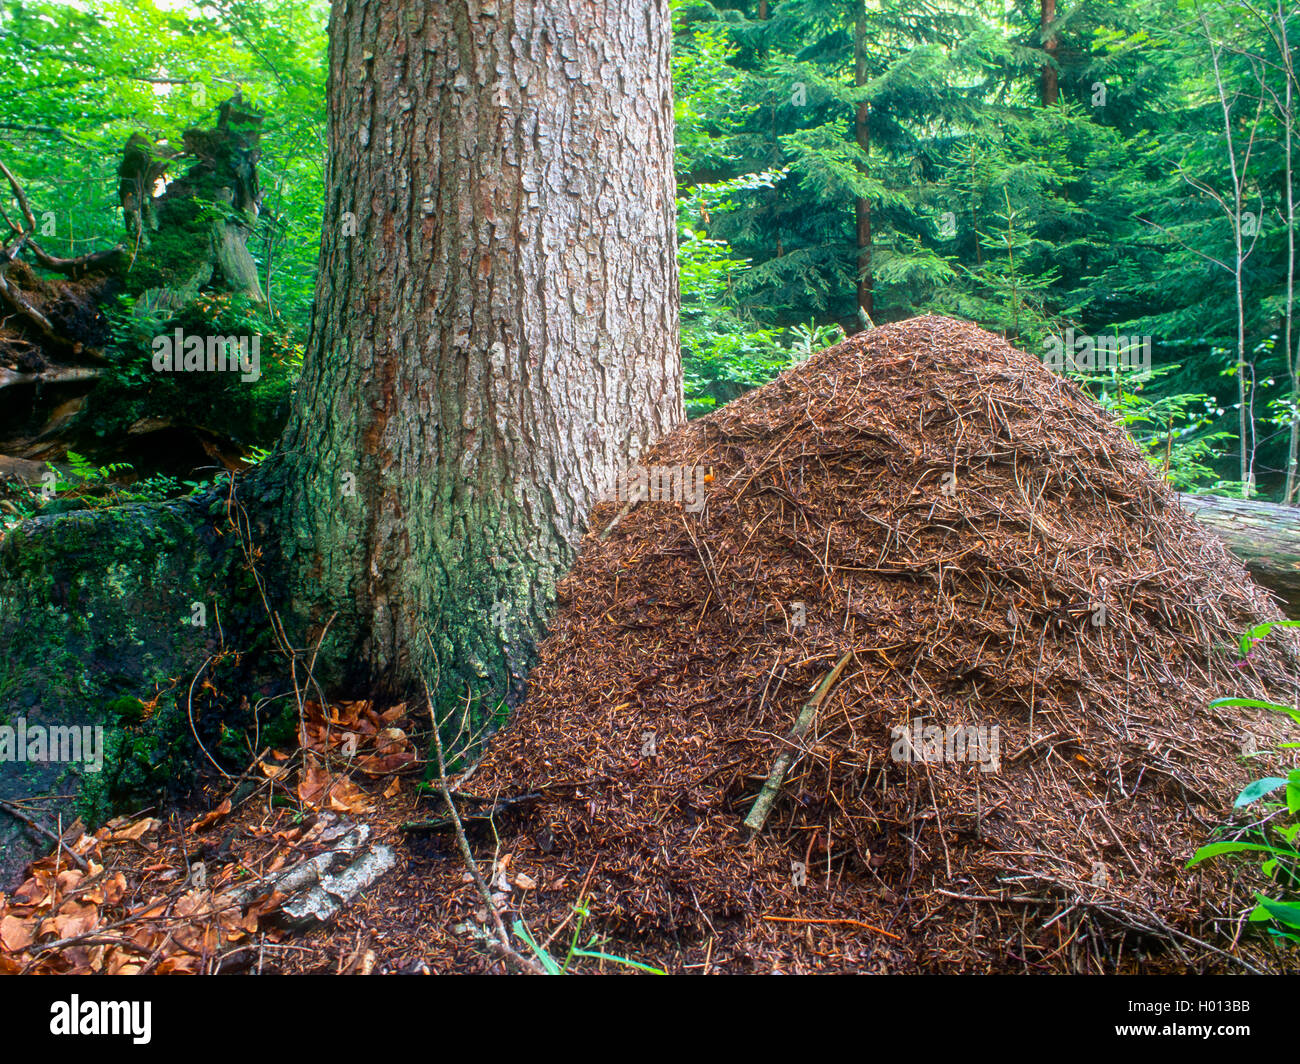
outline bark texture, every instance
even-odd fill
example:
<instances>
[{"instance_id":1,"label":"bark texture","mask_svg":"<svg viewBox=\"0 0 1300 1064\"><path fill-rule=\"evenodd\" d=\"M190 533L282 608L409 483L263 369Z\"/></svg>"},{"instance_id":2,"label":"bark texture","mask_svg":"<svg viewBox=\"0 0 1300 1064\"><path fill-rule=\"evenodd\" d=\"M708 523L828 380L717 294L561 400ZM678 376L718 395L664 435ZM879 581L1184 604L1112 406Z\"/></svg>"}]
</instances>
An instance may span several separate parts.
<instances>
[{"instance_id":1,"label":"bark texture","mask_svg":"<svg viewBox=\"0 0 1300 1064\"><path fill-rule=\"evenodd\" d=\"M1057 16L1057 0L1040 0L1040 31L1044 50L1050 60L1042 65L1040 81L1040 96L1043 106L1052 106L1059 102L1059 75L1055 62L1059 48L1059 39L1052 28Z\"/></svg>"},{"instance_id":2,"label":"bark texture","mask_svg":"<svg viewBox=\"0 0 1300 1064\"><path fill-rule=\"evenodd\" d=\"M874 306L874 282L872 256L872 206L870 200L859 196L855 201L855 233L857 252L857 298L859 322L862 328L869 328L873 324ZM865 44L866 24L866 6L864 1L859 3L855 23L855 87L864 87L868 82ZM865 155L869 156L871 148L870 104L864 100L857 104L855 116L855 139Z\"/></svg>"},{"instance_id":3,"label":"bark texture","mask_svg":"<svg viewBox=\"0 0 1300 1064\"><path fill-rule=\"evenodd\" d=\"M684 418L677 329L672 110L667 0L612 4L559 0L334 0L330 52L330 164L319 288L299 397L279 458L284 560L293 590L289 613L312 647L332 617L317 664L318 675L392 692L408 691L435 668L447 697L490 712L517 694L596 492L641 450Z\"/></svg>"}]
</instances>

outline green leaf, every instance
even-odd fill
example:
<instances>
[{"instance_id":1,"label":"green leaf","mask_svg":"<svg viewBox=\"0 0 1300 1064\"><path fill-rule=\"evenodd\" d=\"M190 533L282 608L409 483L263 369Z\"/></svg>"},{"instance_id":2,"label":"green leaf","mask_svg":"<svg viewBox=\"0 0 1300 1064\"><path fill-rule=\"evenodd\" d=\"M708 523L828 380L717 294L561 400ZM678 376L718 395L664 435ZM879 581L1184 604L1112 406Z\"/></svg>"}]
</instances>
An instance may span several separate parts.
<instances>
[{"instance_id":1,"label":"green leaf","mask_svg":"<svg viewBox=\"0 0 1300 1064\"><path fill-rule=\"evenodd\" d=\"M1265 777L1249 783L1240 793L1234 802L1234 808L1240 808L1253 802L1279 788L1287 785L1288 780L1278 777Z\"/></svg>"},{"instance_id":2,"label":"green leaf","mask_svg":"<svg viewBox=\"0 0 1300 1064\"><path fill-rule=\"evenodd\" d=\"M1209 703L1209 707L1234 707L1263 708L1281 712L1290 712L1290 707L1275 703L1254 699L1235 697L1225 697L1213 700Z\"/></svg>"},{"instance_id":3,"label":"green leaf","mask_svg":"<svg viewBox=\"0 0 1300 1064\"><path fill-rule=\"evenodd\" d=\"M575 948L572 952L574 956L602 959L652 974L667 975L664 970L645 964L599 951L595 951Z\"/></svg>"},{"instance_id":4,"label":"green leaf","mask_svg":"<svg viewBox=\"0 0 1300 1064\"><path fill-rule=\"evenodd\" d=\"M1236 842L1220 842L1210 844L1199 849L1185 867L1190 868L1204 860L1225 854L1252 851L1269 853L1292 859L1300 860L1300 852L1266 845Z\"/></svg>"},{"instance_id":5,"label":"green leaf","mask_svg":"<svg viewBox=\"0 0 1300 1064\"><path fill-rule=\"evenodd\" d=\"M1230 707L1261 708L1291 716L1296 722L1300 724L1300 710L1277 703L1245 698L1228 697L1214 700L1209 703L1209 707Z\"/></svg>"},{"instance_id":6,"label":"green leaf","mask_svg":"<svg viewBox=\"0 0 1300 1064\"><path fill-rule=\"evenodd\" d=\"M1283 620L1263 623L1252 628L1240 637L1241 652L1243 656L1247 655L1253 647L1254 643L1268 635L1273 627L1300 627L1300 620Z\"/></svg>"},{"instance_id":7,"label":"green leaf","mask_svg":"<svg viewBox=\"0 0 1300 1064\"><path fill-rule=\"evenodd\" d=\"M514 933L526 943L546 972L551 975L558 975L563 974L561 968L545 949L537 944L524 922L517 918L512 924Z\"/></svg>"},{"instance_id":8,"label":"green leaf","mask_svg":"<svg viewBox=\"0 0 1300 1064\"><path fill-rule=\"evenodd\" d=\"M1300 929L1300 905L1290 904L1256 895L1260 903L1255 911L1258 912L1259 908L1263 908L1270 917L1291 928ZM1256 919L1253 912L1251 919Z\"/></svg>"}]
</instances>

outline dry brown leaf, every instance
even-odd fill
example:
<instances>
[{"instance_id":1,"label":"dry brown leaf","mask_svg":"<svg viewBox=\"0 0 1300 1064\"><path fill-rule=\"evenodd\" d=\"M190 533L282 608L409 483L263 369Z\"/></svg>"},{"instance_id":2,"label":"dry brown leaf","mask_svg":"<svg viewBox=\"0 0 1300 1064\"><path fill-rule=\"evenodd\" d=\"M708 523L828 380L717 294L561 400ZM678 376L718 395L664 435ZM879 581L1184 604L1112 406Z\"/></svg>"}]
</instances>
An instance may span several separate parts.
<instances>
[{"instance_id":1,"label":"dry brown leaf","mask_svg":"<svg viewBox=\"0 0 1300 1064\"><path fill-rule=\"evenodd\" d=\"M54 931L61 938L73 938L87 933L95 929L99 923L99 912L96 906L71 900L64 903L53 920Z\"/></svg>"},{"instance_id":2,"label":"dry brown leaf","mask_svg":"<svg viewBox=\"0 0 1300 1064\"><path fill-rule=\"evenodd\" d=\"M313 806L317 806L323 798L330 782L330 774L316 758L309 758L300 776L298 787L298 795L301 802Z\"/></svg>"},{"instance_id":3,"label":"dry brown leaf","mask_svg":"<svg viewBox=\"0 0 1300 1064\"><path fill-rule=\"evenodd\" d=\"M113 842L132 841L140 842L145 835L157 829L161 823L157 818L145 817L134 823L115 831L111 838Z\"/></svg>"},{"instance_id":4,"label":"dry brown leaf","mask_svg":"<svg viewBox=\"0 0 1300 1064\"><path fill-rule=\"evenodd\" d=\"M23 882L13 894L13 900L20 904L30 906L41 906L48 905L52 899L52 892L48 877L44 877L44 882L41 877L33 876Z\"/></svg>"},{"instance_id":5,"label":"dry brown leaf","mask_svg":"<svg viewBox=\"0 0 1300 1064\"><path fill-rule=\"evenodd\" d=\"M0 943L6 951L15 952L26 949L34 940L34 930L35 920L22 920L12 915L7 915L0 922Z\"/></svg>"},{"instance_id":6,"label":"dry brown leaf","mask_svg":"<svg viewBox=\"0 0 1300 1064\"><path fill-rule=\"evenodd\" d=\"M312 758L301 775L299 785L299 798L303 803L317 808L324 806L337 812L356 814L366 812L371 808L369 800L356 784L346 777L333 777L324 766Z\"/></svg>"},{"instance_id":7,"label":"dry brown leaf","mask_svg":"<svg viewBox=\"0 0 1300 1064\"><path fill-rule=\"evenodd\" d=\"M253 903L248 910L248 915L256 920L265 915L276 912L287 896L277 890L264 898Z\"/></svg>"},{"instance_id":8,"label":"dry brown leaf","mask_svg":"<svg viewBox=\"0 0 1300 1064\"><path fill-rule=\"evenodd\" d=\"M358 814L368 812L371 808L371 804L362 790L349 779L344 778L334 781L330 788L328 798L329 808L337 812L352 814Z\"/></svg>"},{"instance_id":9,"label":"dry brown leaf","mask_svg":"<svg viewBox=\"0 0 1300 1064\"><path fill-rule=\"evenodd\" d=\"M200 831L212 825L231 812L232 806L230 798L225 798L216 809L210 811L195 819L190 826L190 831Z\"/></svg>"},{"instance_id":10,"label":"dry brown leaf","mask_svg":"<svg viewBox=\"0 0 1300 1064\"><path fill-rule=\"evenodd\" d=\"M124 874L118 871L103 884L104 903L110 905L118 904L124 897L127 885Z\"/></svg>"},{"instance_id":11,"label":"dry brown leaf","mask_svg":"<svg viewBox=\"0 0 1300 1064\"><path fill-rule=\"evenodd\" d=\"M149 902L144 908L133 911L130 915L132 919L141 920L157 919L165 915L167 908L167 903L165 899L157 898L151 898Z\"/></svg>"}]
</instances>

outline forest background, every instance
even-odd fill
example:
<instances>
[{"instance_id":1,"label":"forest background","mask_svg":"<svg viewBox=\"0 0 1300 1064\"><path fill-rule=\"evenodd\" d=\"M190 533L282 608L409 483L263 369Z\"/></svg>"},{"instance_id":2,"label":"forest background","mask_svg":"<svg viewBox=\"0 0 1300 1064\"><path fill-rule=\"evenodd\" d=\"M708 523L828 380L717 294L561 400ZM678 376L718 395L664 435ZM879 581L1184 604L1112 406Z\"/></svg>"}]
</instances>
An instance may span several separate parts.
<instances>
[{"instance_id":1,"label":"forest background","mask_svg":"<svg viewBox=\"0 0 1300 1064\"><path fill-rule=\"evenodd\" d=\"M968 318L1036 354L1085 351L1068 369L1119 416L1177 488L1296 502L1300 333L1295 323L1297 14L1284 0L1040 0L1034 4L957 0L742 0L709 4L679 0L673 4L682 333L688 413L697 416L763 382L846 332L927 312ZM213 331L261 334L273 357L253 389L230 386L196 417L255 461L280 431L311 316L324 194L326 5L315 0L88 0L76 3L9 2L0 8L0 159L23 180L47 252L73 257L123 240L117 169L131 134L178 146L183 129L211 124L218 104L236 94L262 114L261 212L250 243L266 299L210 292L192 308ZM146 346L121 329L93 399L75 414L88 470L130 426L166 404ZM1150 367L1090 366L1086 352L1113 336L1146 341ZM145 494L182 493L202 481L146 469ZM134 311L125 292L117 309L125 322Z\"/></svg>"}]
</instances>

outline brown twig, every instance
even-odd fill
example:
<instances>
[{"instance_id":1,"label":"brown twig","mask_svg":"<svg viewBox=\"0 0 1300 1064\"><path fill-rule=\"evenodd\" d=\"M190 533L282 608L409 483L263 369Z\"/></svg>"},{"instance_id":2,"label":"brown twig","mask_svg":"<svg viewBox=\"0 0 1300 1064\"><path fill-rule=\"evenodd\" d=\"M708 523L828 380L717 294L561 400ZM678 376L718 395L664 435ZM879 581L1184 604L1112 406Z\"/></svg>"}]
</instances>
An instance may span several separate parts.
<instances>
[{"instance_id":1,"label":"brown twig","mask_svg":"<svg viewBox=\"0 0 1300 1064\"><path fill-rule=\"evenodd\" d=\"M763 914L762 919L767 921L788 923L804 925L842 925L860 927L882 934L892 939L901 941L901 936L869 923L847 918L818 918L784 917Z\"/></svg>"},{"instance_id":2,"label":"brown twig","mask_svg":"<svg viewBox=\"0 0 1300 1064\"><path fill-rule=\"evenodd\" d=\"M496 936L495 947L506 962L524 973L538 975L545 974L544 969L536 962L520 954L512 945L489 888L474 857L448 784L444 751L431 689L426 679L424 685L432 726L439 771L437 783L455 830L462 857L492 922ZM425 636L435 660L437 656L427 632Z\"/></svg>"},{"instance_id":3,"label":"brown twig","mask_svg":"<svg viewBox=\"0 0 1300 1064\"><path fill-rule=\"evenodd\" d=\"M64 840L62 836L40 824L6 801L0 799L0 808L38 832L56 843L84 873L89 874L89 868L87 863L82 857L71 850Z\"/></svg>"},{"instance_id":4,"label":"brown twig","mask_svg":"<svg viewBox=\"0 0 1300 1064\"><path fill-rule=\"evenodd\" d=\"M756 834L763 828L782 785L785 774L793 761L795 749L809 729L820 705L839 678L848 662L853 655L853 651L846 651L819 684L811 699L802 707L794 727L785 740L785 747L778 756L768 777L744 821L745 825Z\"/></svg>"}]
</instances>

